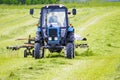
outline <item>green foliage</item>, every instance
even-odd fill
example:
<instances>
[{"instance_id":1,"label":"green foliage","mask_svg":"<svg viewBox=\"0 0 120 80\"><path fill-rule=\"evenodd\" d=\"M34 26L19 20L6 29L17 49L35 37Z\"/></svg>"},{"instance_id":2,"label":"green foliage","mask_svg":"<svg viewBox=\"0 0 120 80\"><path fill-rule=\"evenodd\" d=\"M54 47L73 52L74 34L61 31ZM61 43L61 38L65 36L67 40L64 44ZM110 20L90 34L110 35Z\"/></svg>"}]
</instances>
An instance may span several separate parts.
<instances>
[{"instance_id":1,"label":"green foliage","mask_svg":"<svg viewBox=\"0 0 120 80\"><path fill-rule=\"evenodd\" d=\"M26 0L26 4L28 4L28 5L33 3L33 0L29 1L31 0Z\"/></svg>"},{"instance_id":2,"label":"green foliage","mask_svg":"<svg viewBox=\"0 0 120 80\"><path fill-rule=\"evenodd\" d=\"M4 3L2 2L4 1L0 0L0 4Z\"/></svg>"},{"instance_id":3,"label":"green foliage","mask_svg":"<svg viewBox=\"0 0 120 80\"><path fill-rule=\"evenodd\" d=\"M0 3L1 4L18 4L20 2L17 0L1 0Z\"/></svg>"},{"instance_id":4,"label":"green foliage","mask_svg":"<svg viewBox=\"0 0 120 80\"><path fill-rule=\"evenodd\" d=\"M52 4L61 3L66 5L66 4L70 7L75 7L88 6L99 6L103 5L101 6L106 5L106 6L109 5L114 5L112 6L116 5L120 5L120 2L115 3L117 2L108 2L105 0L90 0L86 1L88 0L84 1L80 1L78 2L74 0L72 1L66 0L62 2L61 0L0 0L0 4L21 4L19 5L24 4L30 5L33 4Z\"/></svg>"},{"instance_id":5,"label":"green foliage","mask_svg":"<svg viewBox=\"0 0 120 80\"><path fill-rule=\"evenodd\" d=\"M59 2L59 0L0 0L0 4L29 4L27 5L34 4L50 4Z\"/></svg>"}]
</instances>

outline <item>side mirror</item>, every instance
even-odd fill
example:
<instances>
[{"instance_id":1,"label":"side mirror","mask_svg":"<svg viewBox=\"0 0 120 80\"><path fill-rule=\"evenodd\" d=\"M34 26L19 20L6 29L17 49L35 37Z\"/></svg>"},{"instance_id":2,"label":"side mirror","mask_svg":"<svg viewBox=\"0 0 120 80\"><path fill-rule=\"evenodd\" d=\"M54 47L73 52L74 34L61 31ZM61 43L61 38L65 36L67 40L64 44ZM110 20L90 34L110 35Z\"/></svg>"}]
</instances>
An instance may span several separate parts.
<instances>
[{"instance_id":1,"label":"side mirror","mask_svg":"<svg viewBox=\"0 0 120 80\"><path fill-rule=\"evenodd\" d=\"M33 15L34 13L34 9L30 9L30 15Z\"/></svg>"},{"instance_id":2,"label":"side mirror","mask_svg":"<svg viewBox=\"0 0 120 80\"><path fill-rule=\"evenodd\" d=\"M76 8L72 9L72 14L75 15L76 15L76 9L74 9Z\"/></svg>"}]
</instances>

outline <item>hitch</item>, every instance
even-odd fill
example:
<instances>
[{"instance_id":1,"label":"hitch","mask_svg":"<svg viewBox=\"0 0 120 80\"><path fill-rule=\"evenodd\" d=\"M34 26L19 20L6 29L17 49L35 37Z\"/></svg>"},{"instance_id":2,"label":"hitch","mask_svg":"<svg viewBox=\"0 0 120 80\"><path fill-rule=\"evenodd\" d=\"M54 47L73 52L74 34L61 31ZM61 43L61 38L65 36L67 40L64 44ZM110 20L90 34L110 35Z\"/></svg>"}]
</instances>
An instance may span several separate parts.
<instances>
[{"instance_id":1,"label":"hitch","mask_svg":"<svg viewBox=\"0 0 120 80\"><path fill-rule=\"evenodd\" d=\"M75 47L76 48L80 47L81 48L88 48L89 47L88 44L76 44Z\"/></svg>"},{"instance_id":2,"label":"hitch","mask_svg":"<svg viewBox=\"0 0 120 80\"><path fill-rule=\"evenodd\" d=\"M34 48L33 50L34 46L35 38L33 38L35 37L31 38L31 35L29 35L29 38L20 38L15 40L29 40L27 42L20 46L7 46L6 49L9 49L14 51L18 50L22 48L26 48L24 51L24 57L27 57L27 55L32 55L34 58ZM32 49L32 53L31 51Z\"/></svg>"},{"instance_id":3,"label":"hitch","mask_svg":"<svg viewBox=\"0 0 120 80\"><path fill-rule=\"evenodd\" d=\"M84 48L88 48L89 47L87 43L86 44L87 38L79 36L80 35L75 34L75 40L80 41L86 42L85 43L75 44L75 48L79 48L77 47Z\"/></svg>"},{"instance_id":4,"label":"hitch","mask_svg":"<svg viewBox=\"0 0 120 80\"><path fill-rule=\"evenodd\" d=\"M18 50L22 47L18 46L7 46L6 49L17 50Z\"/></svg>"}]
</instances>

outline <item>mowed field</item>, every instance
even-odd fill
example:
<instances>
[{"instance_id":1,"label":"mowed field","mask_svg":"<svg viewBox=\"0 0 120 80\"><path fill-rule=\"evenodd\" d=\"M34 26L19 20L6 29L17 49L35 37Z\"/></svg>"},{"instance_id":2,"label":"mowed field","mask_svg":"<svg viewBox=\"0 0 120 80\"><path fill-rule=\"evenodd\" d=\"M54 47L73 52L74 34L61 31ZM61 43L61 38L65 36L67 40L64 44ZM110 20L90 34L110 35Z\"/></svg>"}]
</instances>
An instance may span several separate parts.
<instances>
[{"instance_id":1,"label":"mowed field","mask_svg":"<svg viewBox=\"0 0 120 80\"><path fill-rule=\"evenodd\" d=\"M14 51L8 50L7 51L6 46L15 45L20 45L24 43L26 41L15 41L15 39L20 38L28 37L29 34L33 36L34 37L35 36L36 28L36 24L38 23L38 19L32 18L29 14L29 8L37 6L16 6L0 5L0 80L120 80L120 7L118 6L113 6L111 5L107 6L103 6L95 7L97 6L87 7L77 7L77 14L73 19L71 15L70 16L70 24L71 22L75 29L75 33L82 36L87 37L88 41L86 42L90 45L89 49L83 49L79 48L75 50L76 54L76 55L75 59L67 59L64 57L64 53L58 54L56 53L50 54L50 52L46 50L45 53L45 58L36 60L30 56L26 58L23 57L23 50L25 49L21 49L18 51ZM38 8L36 11L35 9L35 16L39 17L40 12ZM72 7L68 9L71 11ZM83 43L85 42L80 42Z\"/></svg>"}]
</instances>

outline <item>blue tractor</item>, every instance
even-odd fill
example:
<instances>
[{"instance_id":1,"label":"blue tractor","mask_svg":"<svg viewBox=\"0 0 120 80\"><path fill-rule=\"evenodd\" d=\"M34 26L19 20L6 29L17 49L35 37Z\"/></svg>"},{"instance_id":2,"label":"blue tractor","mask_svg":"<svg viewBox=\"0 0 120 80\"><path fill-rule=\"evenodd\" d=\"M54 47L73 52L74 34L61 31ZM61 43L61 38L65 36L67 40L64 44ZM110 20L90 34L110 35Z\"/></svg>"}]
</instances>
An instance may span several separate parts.
<instances>
[{"instance_id":1,"label":"blue tractor","mask_svg":"<svg viewBox=\"0 0 120 80\"><path fill-rule=\"evenodd\" d=\"M59 54L64 48L65 57L71 59L75 57L75 48L79 48L78 47L82 48L86 48L90 47L86 44L74 44L74 41L75 39L80 41L81 40L85 41L88 39L77 36L79 35L74 34L74 29L72 25L73 24L69 24L68 15L69 14L71 14L71 12L68 12L68 10L65 6L58 4L49 4L51 5L47 5L41 8L41 11L40 16L36 33L36 37L31 37L29 34L29 38L20 38L16 40L28 40L27 42L20 46L8 46L6 47L7 49L18 50L25 47L24 54L25 59L28 55L32 55L35 59L43 58L44 56L44 50L47 49L52 53L54 52L58 52ZM30 13L34 18L33 13L34 15L34 9L30 9ZM76 15L76 8L72 9L72 13L74 15Z\"/></svg>"},{"instance_id":2,"label":"blue tractor","mask_svg":"<svg viewBox=\"0 0 120 80\"><path fill-rule=\"evenodd\" d=\"M63 48L65 53L66 58L74 58L75 55L74 50L74 29L72 25L69 25L68 14L70 14L70 12L68 12L68 10L65 6L61 5L56 5L50 4L52 5L47 5L41 8L40 18L39 23L39 27L38 25L35 39L34 50L34 55L35 59L43 58L44 56L44 50L47 49L51 52L51 53L56 52L60 53L62 50ZM76 9L73 9L72 12L73 15L76 15ZM33 15L34 11L34 9L30 9L30 14Z\"/></svg>"}]
</instances>

